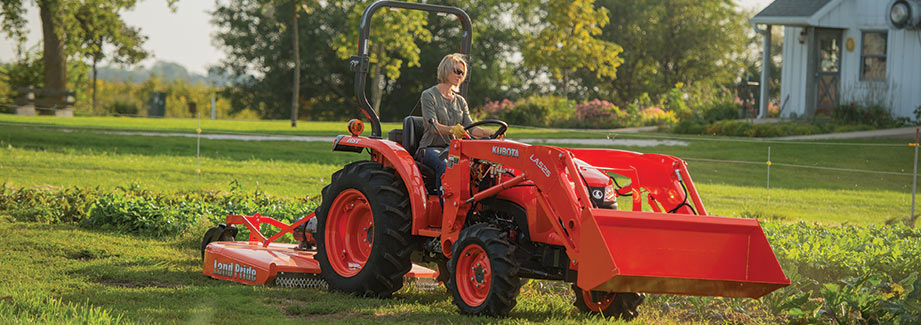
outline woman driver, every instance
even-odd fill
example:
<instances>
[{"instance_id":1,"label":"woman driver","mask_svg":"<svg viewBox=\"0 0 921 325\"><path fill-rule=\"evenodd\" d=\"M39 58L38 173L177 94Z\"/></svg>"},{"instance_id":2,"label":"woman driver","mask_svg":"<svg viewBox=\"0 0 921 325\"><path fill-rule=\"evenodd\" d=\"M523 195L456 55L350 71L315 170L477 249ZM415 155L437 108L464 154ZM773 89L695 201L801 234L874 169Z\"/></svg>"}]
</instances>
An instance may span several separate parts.
<instances>
[{"instance_id":1,"label":"woman driver","mask_svg":"<svg viewBox=\"0 0 921 325\"><path fill-rule=\"evenodd\" d=\"M438 84L424 91L421 96L422 116L425 122L424 131L419 146L424 152L422 162L435 170L436 188L441 189L441 178L446 168L446 162L439 158L441 151L446 150L451 137L459 137L472 135L474 137L487 137L493 135L490 131L476 127L472 128L470 134L463 130L463 126L474 123L470 116L466 100L458 93L460 84L464 81L468 71L467 64L462 54L454 53L444 57L437 69L437 76Z\"/></svg>"}]
</instances>

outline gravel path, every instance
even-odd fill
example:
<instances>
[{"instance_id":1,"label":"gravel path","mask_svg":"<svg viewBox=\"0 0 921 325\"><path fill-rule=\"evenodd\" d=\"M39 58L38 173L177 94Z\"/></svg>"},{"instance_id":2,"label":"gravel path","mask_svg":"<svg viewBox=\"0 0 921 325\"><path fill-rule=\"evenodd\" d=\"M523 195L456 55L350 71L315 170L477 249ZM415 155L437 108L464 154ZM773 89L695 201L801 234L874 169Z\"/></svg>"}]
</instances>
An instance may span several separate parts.
<instances>
[{"instance_id":1,"label":"gravel path","mask_svg":"<svg viewBox=\"0 0 921 325\"><path fill-rule=\"evenodd\" d=\"M849 139L872 138L914 138L918 127L904 127L902 128L885 129L877 130L861 131L837 133L810 135L793 136L773 138L777 140L814 140L837 139Z\"/></svg>"},{"instance_id":2,"label":"gravel path","mask_svg":"<svg viewBox=\"0 0 921 325\"><path fill-rule=\"evenodd\" d=\"M606 145L636 147L671 146L688 146L688 142L679 140L627 139L593 138L552 138L548 139L528 138L508 138L516 141L531 144L553 144ZM919 127L904 127L902 128L810 135L793 136L773 138L770 140L818 140L841 139L878 138L914 138L916 131ZM210 134L204 133L200 136L205 139L216 140L263 141L333 142L335 136L306 136L284 135L248 134ZM57 131L68 132L89 132L101 134L153 136L166 137L184 137L193 138L198 135L191 133L175 133L124 131L88 130L74 129L65 129L53 128ZM620 133L630 133L654 130L654 127L605 130L592 130L596 131L606 131Z\"/></svg>"},{"instance_id":3,"label":"gravel path","mask_svg":"<svg viewBox=\"0 0 921 325\"><path fill-rule=\"evenodd\" d=\"M667 146L687 146L688 142L675 140L620 139L596 138L576 138L546 139L524 138L518 139L508 138L516 141L531 144L569 144L592 145L607 145L637 147L648 147L664 145ZM287 141L310 142L326 142L331 143L336 138L333 136L309 136L275 135L237 134L209 134L203 133L200 138L214 140L264 141ZM95 130L61 129L54 130L65 132L91 132L101 134L124 135L154 136L163 137L180 137L195 138L198 134L190 133L173 133Z\"/></svg>"}]
</instances>

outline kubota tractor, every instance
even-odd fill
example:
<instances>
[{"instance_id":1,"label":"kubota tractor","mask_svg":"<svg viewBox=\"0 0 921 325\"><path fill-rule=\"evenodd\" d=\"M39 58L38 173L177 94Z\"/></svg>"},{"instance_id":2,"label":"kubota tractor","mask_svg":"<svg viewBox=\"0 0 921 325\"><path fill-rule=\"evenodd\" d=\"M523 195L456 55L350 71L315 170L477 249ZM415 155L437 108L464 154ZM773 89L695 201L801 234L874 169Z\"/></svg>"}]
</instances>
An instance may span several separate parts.
<instances>
[{"instance_id":1,"label":"kubota tractor","mask_svg":"<svg viewBox=\"0 0 921 325\"><path fill-rule=\"evenodd\" d=\"M435 278L434 271L412 265L412 261L438 263L437 279L444 283L462 314L505 315L515 306L523 278L557 280L572 283L578 309L628 319L635 317L646 293L654 293L757 298L789 284L757 220L709 216L694 186L684 161L672 156L607 149L573 149L527 144L497 138L508 129L503 121L489 120L466 126L495 125L498 131L488 138L452 140L446 153L447 169L442 178L442 194L435 188L434 172L414 157L426 122L416 116L406 117L401 130L393 130L383 140L379 119L364 95L368 61L367 45L371 16L382 7L422 10L457 16L464 30L461 53L470 53L471 23L466 13L455 7L379 0L368 7L362 17L358 55L349 61L356 74L356 93L372 129L370 137L361 137L362 122L354 120L348 124L351 135L336 137L332 150L369 154L369 158L349 164L332 175L331 183L322 190L322 202L313 219L306 217L290 226L261 216L228 216L227 224L242 224L251 230L249 242L232 242L236 229L229 226L214 227L205 237L202 246L206 275L246 283L274 283L284 285L321 283L333 290L367 296L388 297L403 286L405 278ZM283 231L269 240L259 234L259 223L271 223ZM301 245L269 244L286 232L293 232ZM618 200L630 199L631 210L618 210ZM630 179L623 187L618 185L615 176Z\"/></svg>"}]
</instances>

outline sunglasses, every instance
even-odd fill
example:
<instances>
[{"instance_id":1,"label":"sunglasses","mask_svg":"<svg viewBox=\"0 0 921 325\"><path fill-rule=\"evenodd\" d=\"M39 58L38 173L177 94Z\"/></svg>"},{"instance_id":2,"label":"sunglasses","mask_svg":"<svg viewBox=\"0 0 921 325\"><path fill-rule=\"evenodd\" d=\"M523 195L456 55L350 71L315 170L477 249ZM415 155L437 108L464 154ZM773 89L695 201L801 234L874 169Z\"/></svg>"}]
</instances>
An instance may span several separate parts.
<instances>
[{"instance_id":1,"label":"sunglasses","mask_svg":"<svg viewBox=\"0 0 921 325\"><path fill-rule=\"evenodd\" d=\"M461 76L465 75L465 71L464 70L455 68L454 71L454 73Z\"/></svg>"}]
</instances>

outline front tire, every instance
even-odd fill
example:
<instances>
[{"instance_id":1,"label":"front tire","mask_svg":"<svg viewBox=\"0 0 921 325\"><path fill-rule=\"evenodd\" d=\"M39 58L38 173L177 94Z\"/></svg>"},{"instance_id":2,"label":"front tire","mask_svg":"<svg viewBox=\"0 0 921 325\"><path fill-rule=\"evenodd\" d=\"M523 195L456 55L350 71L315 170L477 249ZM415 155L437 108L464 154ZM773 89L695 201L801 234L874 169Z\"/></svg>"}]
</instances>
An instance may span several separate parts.
<instances>
[{"instance_id":1,"label":"front tire","mask_svg":"<svg viewBox=\"0 0 921 325\"><path fill-rule=\"evenodd\" d=\"M574 303L577 308L582 312L586 313L599 314L605 317L612 317L622 319L628 321L634 319L638 314L638 307L645 299L645 295L631 292L620 292L614 293L608 292L586 291L573 284L572 286L576 299Z\"/></svg>"},{"instance_id":2,"label":"front tire","mask_svg":"<svg viewBox=\"0 0 921 325\"><path fill-rule=\"evenodd\" d=\"M521 285L518 274L519 265L514 258L515 247L509 242L507 233L490 224L476 224L463 229L453 247L452 257L449 261L448 268L451 272L447 286L453 297L453 301L463 314L495 316L505 316L516 304Z\"/></svg>"},{"instance_id":3,"label":"front tire","mask_svg":"<svg viewBox=\"0 0 921 325\"><path fill-rule=\"evenodd\" d=\"M317 253L314 258L320 263L321 274L332 290L364 296L387 297L403 286L403 277L411 268L410 254L413 248L410 230L412 221L409 212L409 201L402 179L392 170L372 161L362 161L350 164L333 174L331 183L322 190L322 204L317 211L317 231L316 235Z\"/></svg>"}]
</instances>

